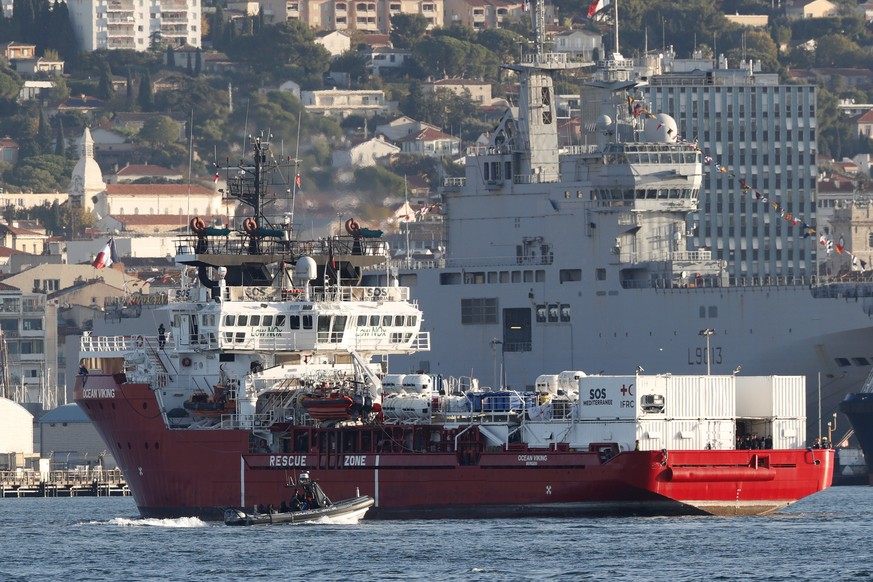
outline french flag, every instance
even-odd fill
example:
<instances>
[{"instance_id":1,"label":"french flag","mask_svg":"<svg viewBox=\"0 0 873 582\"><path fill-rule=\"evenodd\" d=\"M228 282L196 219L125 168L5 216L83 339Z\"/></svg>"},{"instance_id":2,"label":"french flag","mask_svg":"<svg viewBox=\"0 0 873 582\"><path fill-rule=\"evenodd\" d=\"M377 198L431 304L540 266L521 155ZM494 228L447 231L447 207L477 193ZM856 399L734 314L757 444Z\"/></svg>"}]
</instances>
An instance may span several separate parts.
<instances>
[{"instance_id":1,"label":"french flag","mask_svg":"<svg viewBox=\"0 0 873 582\"><path fill-rule=\"evenodd\" d=\"M92 266L97 269L107 268L117 261L117 257L115 249L114 240L110 238L106 245L97 255L92 263Z\"/></svg>"},{"instance_id":2,"label":"french flag","mask_svg":"<svg viewBox=\"0 0 873 582\"><path fill-rule=\"evenodd\" d=\"M593 17L596 13L600 11L610 4L610 0L594 0L589 6L587 15L589 19Z\"/></svg>"}]
</instances>

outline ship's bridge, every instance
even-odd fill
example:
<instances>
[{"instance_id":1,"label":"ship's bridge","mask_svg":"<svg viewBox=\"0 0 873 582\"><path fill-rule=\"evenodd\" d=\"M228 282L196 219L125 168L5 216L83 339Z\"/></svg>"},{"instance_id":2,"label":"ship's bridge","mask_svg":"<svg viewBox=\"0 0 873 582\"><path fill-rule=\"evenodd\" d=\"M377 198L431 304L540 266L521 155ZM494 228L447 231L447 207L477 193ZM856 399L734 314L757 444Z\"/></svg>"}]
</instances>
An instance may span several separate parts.
<instances>
[{"instance_id":1,"label":"ship's bridge","mask_svg":"<svg viewBox=\"0 0 873 582\"><path fill-rule=\"evenodd\" d=\"M408 301L409 289L397 287L343 287L288 295L269 287L234 287L225 289L222 301L204 303L196 298L199 289L191 289L195 299L176 301L170 305L170 333L177 348L183 350L217 350L236 353L326 351L390 354L412 353L429 350L429 332L421 332L421 312L414 303Z\"/></svg>"}]
</instances>

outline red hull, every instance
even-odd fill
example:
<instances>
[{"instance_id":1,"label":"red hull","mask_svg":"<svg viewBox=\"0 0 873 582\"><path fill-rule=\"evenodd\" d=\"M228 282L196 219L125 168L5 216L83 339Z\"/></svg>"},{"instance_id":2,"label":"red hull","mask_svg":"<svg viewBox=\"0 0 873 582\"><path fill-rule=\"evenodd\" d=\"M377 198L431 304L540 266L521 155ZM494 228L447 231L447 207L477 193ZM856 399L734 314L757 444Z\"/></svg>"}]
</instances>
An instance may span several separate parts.
<instances>
[{"instance_id":1,"label":"red hull","mask_svg":"<svg viewBox=\"0 0 873 582\"><path fill-rule=\"evenodd\" d=\"M334 499L370 494L377 502L366 517L393 518L572 515L758 514L774 511L831 485L833 450L671 451L665 456L661 451L624 452L604 462L595 452L526 449L486 452L469 457L468 452L433 452L263 453L251 452L248 430L167 430L152 389L142 384L117 384L112 376L91 375L85 389L77 385L75 397L100 432L124 472L141 513L152 518L193 515L221 520L224 507L243 507L280 502L291 495L285 484L306 469Z\"/></svg>"}]
</instances>

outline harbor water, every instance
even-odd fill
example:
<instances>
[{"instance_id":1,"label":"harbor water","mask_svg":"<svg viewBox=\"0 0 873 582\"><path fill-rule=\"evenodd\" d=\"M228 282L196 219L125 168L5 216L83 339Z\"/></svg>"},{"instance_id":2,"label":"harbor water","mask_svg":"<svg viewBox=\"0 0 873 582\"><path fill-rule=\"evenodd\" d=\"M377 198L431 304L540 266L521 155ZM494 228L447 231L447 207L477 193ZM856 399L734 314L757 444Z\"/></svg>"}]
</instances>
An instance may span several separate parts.
<instances>
[{"instance_id":1,"label":"harbor water","mask_svg":"<svg viewBox=\"0 0 873 582\"><path fill-rule=\"evenodd\" d=\"M288 526L236 528L194 519L148 520L139 518L132 497L0 499L4 520L0 542L0 580L260 580L461 580L465 581L584 580L793 580L873 580L873 487L832 487L772 516L743 518L687 517L680 518L538 519L463 521L363 521L351 523L334 522Z\"/></svg>"}]
</instances>

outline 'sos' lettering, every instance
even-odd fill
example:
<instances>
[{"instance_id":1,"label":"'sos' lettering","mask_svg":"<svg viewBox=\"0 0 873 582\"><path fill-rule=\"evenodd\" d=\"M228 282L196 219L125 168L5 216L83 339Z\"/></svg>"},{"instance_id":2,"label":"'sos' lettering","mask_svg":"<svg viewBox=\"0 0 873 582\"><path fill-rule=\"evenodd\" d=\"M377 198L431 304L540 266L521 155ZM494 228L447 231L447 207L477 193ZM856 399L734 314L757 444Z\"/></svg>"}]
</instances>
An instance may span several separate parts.
<instances>
[{"instance_id":1,"label":"'sos' lettering","mask_svg":"<svg viewBox=\"0 0 873 582\"><path fill-rule=\"evenodd\" d=\"M589 392L589 399L594 400L606 399L606 389L600 388L598 389L591 389Z\"/></svg>"}]
</instances>

